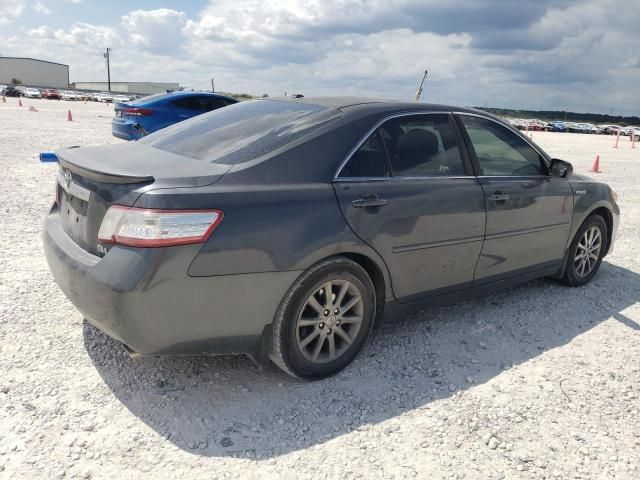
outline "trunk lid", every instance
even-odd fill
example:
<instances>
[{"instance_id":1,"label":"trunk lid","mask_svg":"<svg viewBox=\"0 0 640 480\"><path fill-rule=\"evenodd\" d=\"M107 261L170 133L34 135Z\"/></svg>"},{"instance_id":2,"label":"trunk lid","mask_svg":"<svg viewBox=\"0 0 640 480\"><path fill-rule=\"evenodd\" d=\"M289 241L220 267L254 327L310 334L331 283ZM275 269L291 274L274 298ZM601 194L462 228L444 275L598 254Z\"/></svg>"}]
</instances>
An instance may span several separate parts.
<instances>
[{"instance_id":1,"label":"trunk lid","mask_svg":"<svg viewBox=\"0 0 640 480\"><path fill-rule=\"evenodd\" d=\"M231 167L227 165L207 163L133 142L97 147L71 148L56 152L60 162L57 185L57 197L63 229L72 240L91 254L102 256L106 251L97 244L97 237L101 222L108 208L114 204L132 206L141 194L152 189L163 188L186 187L209 185L219 180Z\"/></svg>"}]
</instances>

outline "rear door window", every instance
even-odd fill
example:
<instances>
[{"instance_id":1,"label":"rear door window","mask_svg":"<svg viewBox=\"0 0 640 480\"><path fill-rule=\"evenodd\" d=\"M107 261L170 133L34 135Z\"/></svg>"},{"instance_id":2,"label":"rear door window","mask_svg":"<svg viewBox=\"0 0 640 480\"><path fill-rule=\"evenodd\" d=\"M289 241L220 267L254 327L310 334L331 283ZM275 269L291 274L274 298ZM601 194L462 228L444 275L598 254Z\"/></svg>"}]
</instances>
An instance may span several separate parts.
<instances>
[{"instance_id":1,"label":"rear door window","mask_svg":"<svg viewBox=\"0 0 640 480\"><path fill-rule=\"evenodd\" d=\"M384 145L379 131L375 130L353 154L340 172L339 178L372 177L388 177L387 159Z\"/></svg>"},{"instance_id":2,"label":"rear door window","mask_svg":"<svg viewBox=\"0 0 640 480\"><path fill-rule=\"evenodd\" d=\"M209 110L214 110L219 108L224 107L230 104L227 100L214 97L209 97Z\"/></svg>"},{"instance_id":3,"label":"rear door window","mask_svg":"<svg viewBox=\"0 0 640 480\"><path fill-rule=\"evenodd\" d=\"M447 114L424 114L420 115L403 116L390 119L379 128L388 152L393 176L418 177L449 176L465 176L464 166L458 144Z\"/></svg>"},{"instance_id":4,"label":"rear door window","mask_svg":"<svg viewBox=\"0 0 640 480\"><path fill-rule=\"evenodd\" d=\"M193 96L192 95L177 99L171 101L172 105L176 106L176 107L192 111L203 112L209 111L212 109L209 97L205 96Z\"/></svg>"}]
</instances>

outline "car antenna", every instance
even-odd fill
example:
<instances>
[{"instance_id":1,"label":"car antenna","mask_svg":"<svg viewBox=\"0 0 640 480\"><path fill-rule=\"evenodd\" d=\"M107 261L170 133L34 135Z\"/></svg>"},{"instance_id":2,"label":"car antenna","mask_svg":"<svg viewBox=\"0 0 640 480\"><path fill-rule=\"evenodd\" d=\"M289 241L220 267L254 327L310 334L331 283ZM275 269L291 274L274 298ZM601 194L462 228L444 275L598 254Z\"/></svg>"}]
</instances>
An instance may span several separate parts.
<instances>
[{"instance_id":1,"label":"car antenna","mask_svg":"<svg viewBox=\"0 0 640 480\"><path fill-rule=\"evenodd\" d=\"M418 101L420 100L423 90L423 85L428 73L428 71L429 70L425 69L423 77L415 96L415 100Z\"/></svg>"}]
</instances>

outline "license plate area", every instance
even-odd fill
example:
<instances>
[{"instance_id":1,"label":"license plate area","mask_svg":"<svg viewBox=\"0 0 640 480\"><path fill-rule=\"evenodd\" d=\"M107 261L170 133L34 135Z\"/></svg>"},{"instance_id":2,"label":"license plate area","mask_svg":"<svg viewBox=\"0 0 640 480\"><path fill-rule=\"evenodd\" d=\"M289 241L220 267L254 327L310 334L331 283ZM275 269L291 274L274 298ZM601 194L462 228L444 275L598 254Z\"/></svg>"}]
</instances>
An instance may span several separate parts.
<instances>
[{"instance_id":1,"label":"license plate area","mask_svg":"<svg viewBox=\"0 0 640 480\"><path fill-rule=\"evenodd\" d=\"M60 201L60 213L62 226L66 234L80 246L85 246L87 243L87 224L88 202L74 196L61 189L59 197Z\"/></svg>"}]
</instances>

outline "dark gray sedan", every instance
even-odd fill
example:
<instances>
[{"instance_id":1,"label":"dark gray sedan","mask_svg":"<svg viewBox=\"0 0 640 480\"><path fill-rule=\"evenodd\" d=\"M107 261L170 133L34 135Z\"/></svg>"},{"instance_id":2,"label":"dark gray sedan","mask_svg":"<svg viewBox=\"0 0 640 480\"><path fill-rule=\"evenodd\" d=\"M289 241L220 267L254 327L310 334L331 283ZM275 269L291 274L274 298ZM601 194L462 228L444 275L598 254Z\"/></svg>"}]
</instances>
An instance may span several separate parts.
<instances>
[{"instance_id":1,"label":"dark gray sedan","mask_svg":"<svg viewBox=\"0 0 640 480\"><path fill-rule=\"evenodd\" d=\"M590 282L613 245L620 214L613 191L606 185L572 173L571 164L550 157L515 128L481 111L445 106L349 98L263 99L236 104L159 131L137 142L100 147L72 148L60 152L57 197L45 221L44 242L48 264L62 290L92 324L120 341L135 355L242 353L269 359L292 375L312 380L336 373L351 362L363 346L375 322L408 309L484 293L538 277L552 276L573 287Z\"/></svg>"}]
</instances>

